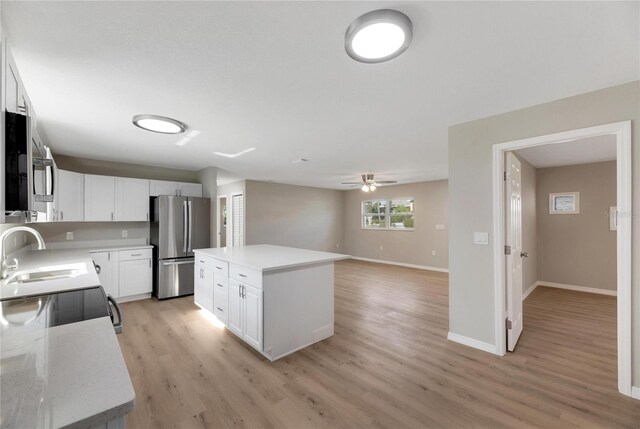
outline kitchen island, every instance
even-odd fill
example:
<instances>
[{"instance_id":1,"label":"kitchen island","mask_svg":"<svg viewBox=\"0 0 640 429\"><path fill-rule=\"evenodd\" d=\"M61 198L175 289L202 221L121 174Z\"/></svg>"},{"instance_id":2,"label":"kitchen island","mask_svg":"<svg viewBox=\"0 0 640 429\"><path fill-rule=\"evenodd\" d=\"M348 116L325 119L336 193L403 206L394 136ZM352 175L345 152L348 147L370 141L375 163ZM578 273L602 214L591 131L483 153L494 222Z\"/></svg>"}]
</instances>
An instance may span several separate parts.
<instances>
[{"instance_id":1,"label":"kitchen island","mask_svg":"<svg viewBox=\"0 0 640 429\"><path fill-rule=\"evenodd\" d=\"M270 245L251 245L249 246L203 249L195 249L195 303L213 314L231 331L266 357L273 361L333 335L334 329L334 261L348 259L346 255Z\"/></svg>"}]
</instances>

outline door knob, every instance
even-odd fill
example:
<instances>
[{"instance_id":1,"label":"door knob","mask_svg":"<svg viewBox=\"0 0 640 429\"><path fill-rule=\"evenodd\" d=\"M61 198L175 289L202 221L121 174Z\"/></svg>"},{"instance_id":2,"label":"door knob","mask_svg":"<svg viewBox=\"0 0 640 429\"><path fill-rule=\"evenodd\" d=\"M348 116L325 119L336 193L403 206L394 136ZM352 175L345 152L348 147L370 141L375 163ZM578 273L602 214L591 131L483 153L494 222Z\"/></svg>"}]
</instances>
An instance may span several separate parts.
<instances>
[{"instance_id":1,"label":"door knob","mask_svg":"<svg viewBox=\"0 0 640 429\"><path fill-rule=\"evenodd\" d=\"M520 256L524 258L527 258L529 256L528 252L523 252L525 251L521 252Z\"/></svg>"}]
</instances>

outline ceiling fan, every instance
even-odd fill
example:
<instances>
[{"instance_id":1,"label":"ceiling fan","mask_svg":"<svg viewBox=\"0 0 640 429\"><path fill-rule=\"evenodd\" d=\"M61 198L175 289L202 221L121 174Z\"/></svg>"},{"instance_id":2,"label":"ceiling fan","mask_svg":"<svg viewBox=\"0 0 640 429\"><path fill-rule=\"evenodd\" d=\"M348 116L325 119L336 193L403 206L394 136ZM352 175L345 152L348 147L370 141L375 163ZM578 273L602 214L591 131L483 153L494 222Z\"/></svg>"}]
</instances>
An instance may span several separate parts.
<instances>
[{"instance_id":1,"label":"ceiling fan","mask_svg":"<svg viewBox=\"0 0 640 429\"><path fill-rule=\"evenodd\" d=\"M397 183L397 181L376 181L374 178L374 174L363 174L361 182L342 182L343 185L354 185L361 186L362 191L366 192L373 191L381 184L390 184Z\"/></svg>"}]
</instances>

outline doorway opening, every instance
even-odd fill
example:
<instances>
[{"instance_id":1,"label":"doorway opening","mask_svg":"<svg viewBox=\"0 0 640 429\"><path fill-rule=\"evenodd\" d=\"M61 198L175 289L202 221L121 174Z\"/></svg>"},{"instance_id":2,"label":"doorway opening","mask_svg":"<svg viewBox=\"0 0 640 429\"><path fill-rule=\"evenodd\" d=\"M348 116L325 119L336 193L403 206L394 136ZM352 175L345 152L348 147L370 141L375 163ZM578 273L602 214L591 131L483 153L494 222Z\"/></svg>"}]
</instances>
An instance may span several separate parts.
<instances>
[{"instance_id":1,"label":"doorway opening","mask_svg":"<svg viewBox=\"0 0 640 429\"><path fill-rule=\"evenodd\" d=\"M494 232L495 294L496 354L503 355L509 350L514 350L521 333L527 327L523 322L523 288L529 293L529 284L523 284L522 260L528 256L528 249L523 248L522 235L522 156L531 155L540 147L545 146L556 152L555 160L561 145L568 155L579 153L583 156L594 152L593 148L586 150L586 146L575 146L588 141L609 136L615 143L615 205L608 207L606 213L611 219L606 225L616 229L610 233L615 235L615 248L617 255L615 266L617 346L618 391L631 397L631 211L631 124L627 121L515 141L494 145ZM537 204L548 204L549 215L570 217L580 212L580 194L574 189L555 189L559 192L549 192L548 201L542 203L538 197ZM533 287L544 284L546 279L539 279ZM559 283L547 285L558 287Z\"/></svg>"}]
</instances>

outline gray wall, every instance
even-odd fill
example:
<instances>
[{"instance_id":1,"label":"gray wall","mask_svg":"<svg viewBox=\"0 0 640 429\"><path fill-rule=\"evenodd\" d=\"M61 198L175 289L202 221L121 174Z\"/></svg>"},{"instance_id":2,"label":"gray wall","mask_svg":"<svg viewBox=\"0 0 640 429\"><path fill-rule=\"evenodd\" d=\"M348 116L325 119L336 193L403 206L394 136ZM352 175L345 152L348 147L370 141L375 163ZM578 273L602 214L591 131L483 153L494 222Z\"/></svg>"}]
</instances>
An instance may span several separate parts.
<instances>
[{"instance_id":1,"label":"gray wall","mask_svg":"<svg viewBox=\"0 0 640 429\"><path fill-rule=\"evenodd\" d=\"M521 162L522 174L521 178L522 194L522 236L523 250L528 252L529 257L523 259L523 281L522 288L524 294L538 279L538 266L539 262L537 219L536 168L524 159L516 154Z\"/></svg>"},{"instance_id":2,"label":"gray wall","mask_svg":"<svg viewBox=\"0 0 640 429\"><path fill-rule=\"evenodd\" d=\"M198 171L198 182L203 185L203 197L211 198L210 211L211 214L210 219L210 247L216 247L217 242L216 238L217 232L216 218L217 200L217 167L208 167Z\"/></svg>"},{"instance_id":3,"label":"gray wall","mask_svg":"<svg viewBox=\"0 0 640 429\"><path fill-rule=\"evenodd\" d=\"M640 260L637 256L640 250L640 199L640 136L636 127L640 120L640 80L630 83L559 100L475 121L449 127L450 265L450 332L495 345L494 271L493 247L473 245L473 231L492 231L492 146L498 143L626 120L632 120L633 136L633 199L634 203L633 234L633 339L634 385L640 385Z\"/></svg>"},{"instance_id":4,"label":"gray wall","mask_svg":"<svg viewBox=\"0 0 640 429\"><path fill-rule=\"evenodd\" d=\"M609 229L609 207L616 205L616 161L537 169L537 189L538 249L539 255L538 280L543 281L610 290L616 290L616 232ZM556 192L580 192L580 213L568 215L549 215L548 195Z\"/></svg>"},{"instance_id":5,"label":"gray wall","mask_svg":"<svg viewBox=\"0 0 640 429\"><path fill-rule=\"evenodd\" d=\"M245 212L246 244L270 244L333 252L342 248L342 198L341 191L301 186L246 180L245 185Z\"/></svg>"},{"instance_id":6,"label":"gray wall","mask_svg":"<svg viewBox=\"0 0 640 429\"><path fill-rule=\"evenodd\" d=\"M344 216L343 214L345 253L360 257L447 269L448 267L448 188L446 180L379 187L374 194L364 193L359 189L343 192ZM361 204L364 199L390 199L405 197L415 197L415 229L411 231L366 230L361 228ZM445 225L445 230L435 230L436 223ZM431 254L435 249L436 255Z\"/></svg>"}]
</instances>

